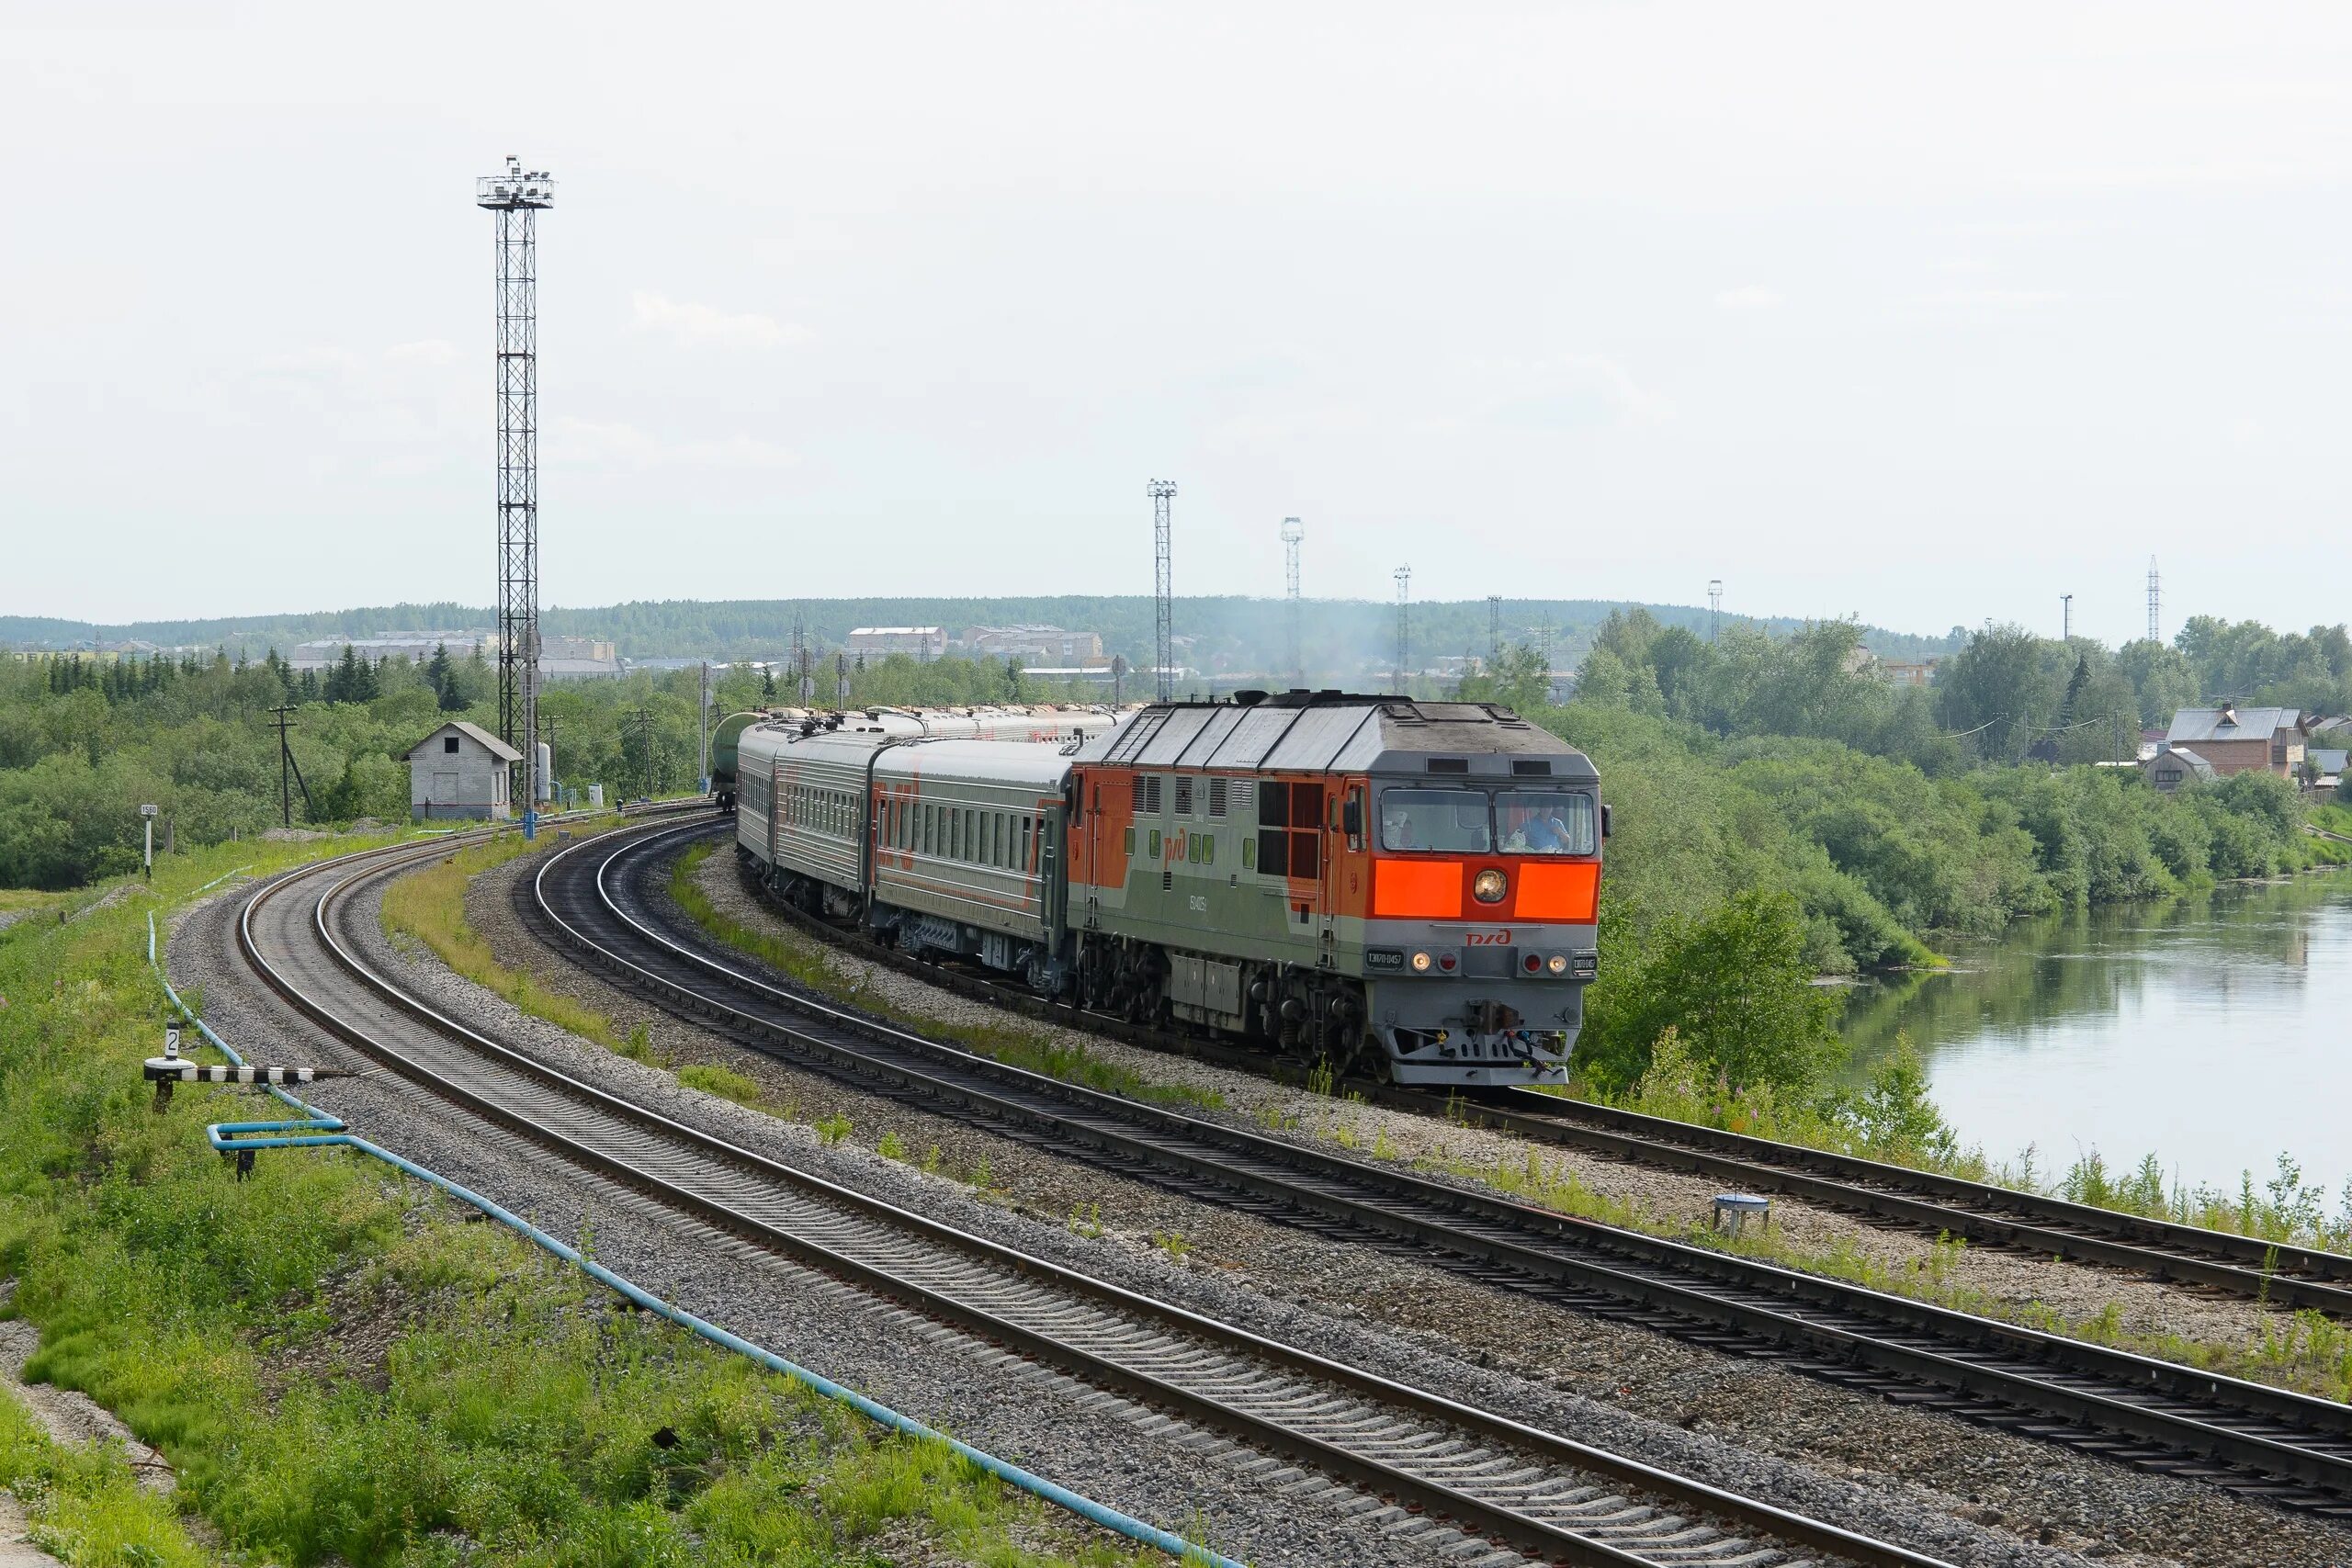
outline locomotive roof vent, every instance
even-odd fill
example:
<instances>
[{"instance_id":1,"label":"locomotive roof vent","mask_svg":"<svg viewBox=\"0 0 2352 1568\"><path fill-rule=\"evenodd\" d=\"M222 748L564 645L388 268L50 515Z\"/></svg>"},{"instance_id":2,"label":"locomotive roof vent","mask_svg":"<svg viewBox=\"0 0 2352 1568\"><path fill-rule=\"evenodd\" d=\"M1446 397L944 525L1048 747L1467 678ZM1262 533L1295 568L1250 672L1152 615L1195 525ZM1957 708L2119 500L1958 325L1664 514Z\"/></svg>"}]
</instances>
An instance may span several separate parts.
<instances>
[{"instance_id":1,"label":"locomotive roof vent","mask_svg":"<svg viewBox=\"0 0 2352 1568\"><path fill-rule=\"evenodd\" d=\"M1236 705L1252 707L1264 703L1270 694L1265 691L1254 689L1238 690L1231 694L1231 700Z\"/></svg>"},{"instance_id":2,"label":"locomotive roof vent","mask_svg":"<svg viewBox=\"0 0 2352 1568\"><path fill-rule=\"evenodd\" d=\"M1426 770L1430 774L1466 774L1469 771L1468 760L1464 758L1432 757L1427 760Z\"/></svg>"},{"instance_id":3,"label":"locomotive roof vent","mask_svg":"<svg viewBox=\"0 0 2352 1568\"><path fill-rule=\"evenodd\" d=\"M1534 759L1516 758L1511 761L1511 772L1514 776L1549 776L1553 771L1550 759Z\"/></svg>"}]
</instances>

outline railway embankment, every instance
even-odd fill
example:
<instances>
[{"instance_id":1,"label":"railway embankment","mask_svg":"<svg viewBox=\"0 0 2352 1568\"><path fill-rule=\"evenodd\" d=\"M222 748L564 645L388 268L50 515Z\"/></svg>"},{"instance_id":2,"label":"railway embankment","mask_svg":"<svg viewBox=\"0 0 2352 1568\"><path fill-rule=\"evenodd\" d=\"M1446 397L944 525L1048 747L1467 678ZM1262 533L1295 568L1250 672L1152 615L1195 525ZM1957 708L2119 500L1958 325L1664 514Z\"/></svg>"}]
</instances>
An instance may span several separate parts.
<instances>
[{"instance_id":1,"label":"railway embankment","mask_svg":"<svg viewBox=\"0 0 2352 1568\"><path fill-rule=\"evenodd\" d=\"M689 852L673 881L690 916L742 955L782 964L788 977L983 1050L1009 1039L1021 1064L1122 1088L1140 1083L1152 1100L1180 1100L1198 1113L1521 1199L1570 1214L1708 1246L2041 1329L2342 1400L2352 1388L2352 1337L2325 1317L2014 1247L1978 1247L1912 1227L1874 1224L1837 1208L1782 1199L1775 1203L1772 1225L1729 1240L1712 1230L1713 1204L1724 1183L1546 1144L1458 1121L1444 1122L1036 1021L1021 1019L810 938L784 922L745 890L729 855Z\"/></svg>"},{"instance_id":2,"label":"railway embankment","mask_svg":"<svg viewBox=\"0 0 2352 1568\"><path fill-rule=\"evenodd\" d=\"M420 1551L469 1551L499 1562L567 1561L630 1540L651 1555L880 1552L1047 1564L1123 1562L1128 1554L980 1479L942 1450L888 1438L771 1375L634 1312L493 1227L476 1224L374 1164L327 1152L265 1156L244 1181L205 1146L206 1122L254 1113L250 1096L190 1086L153 1114L137 1065L156 1050L159 994L144 959L145 918L244 861L266 872L346 841L179 858L84 919L0 932L0 1272L16 1279L13 1333L40 1336L25 1373L37 1383L86 1393L169 1461L181 1485L176 1504L139 1489L132 1466L108 1450L61 1445L18 1420L22 1407L0 1393L0 1477L28 1514L28 1533L69 1564L386 1562ZM265 1061L323 1048L243 996L216 950L227 896L188 913L174 932L171 957L186 993ZM564 1235L594 1235L598 1208L581 1208Z\"/></svg>"},{"instance_id":3,"label":"railway embankment","mask_svg":"<svg viewBox=\"0 0 2352 1568\"><path fill-rule=\"evenodd\" d=\"M1147 1179L1122 1180L1101 1167L890 1095L864 1092L647 1010L643 1021L656 1050L674 1066L716 1065L753 1082L771 1116L781 1111L844 1179L883 1180L960 1223L1006 1226L1048 1256L1066 1256L1159 1293L1182 1292L1225 1314L1345 1348L1363 1364L1460 1378L1463 1396L1553 1425L1634 1423L1655 1438L1706 1438L1726 1465L1764 1458L1802 1476L1839 1478L1883 1501L1891 1494L1924 1499L1944 1521L1994 1522L2000 1534L2157 1561L2233 1561L2246 1535L2311 1529L2232 1500L1949 1418L1934 1411L1894 1406L1751 1360L1716 1353L1606 1315L1564 1320L1555 1309L1385 1250L1333 1241L1173 1192ZM548 984L622 1021L644 1001L558 959L515 912L515 873L483 876L469 893L470 918L505 963L536 966ZM2267 1547L2286 1561L2341 1547L2323 1526L2304 1540ZM1191 1075L1204 1067L1140 1055L1125 1071ZM1187 1080L1221 1096L1269 1088L1250 1080L1224 1089L1204 1077ZM726 898L729 885L705 867L713 897ZM885 976L861 977L875 997L885 995ZM1252 1111L1231 1113L1263 1131Z\"/></svg>"}]
</instances>

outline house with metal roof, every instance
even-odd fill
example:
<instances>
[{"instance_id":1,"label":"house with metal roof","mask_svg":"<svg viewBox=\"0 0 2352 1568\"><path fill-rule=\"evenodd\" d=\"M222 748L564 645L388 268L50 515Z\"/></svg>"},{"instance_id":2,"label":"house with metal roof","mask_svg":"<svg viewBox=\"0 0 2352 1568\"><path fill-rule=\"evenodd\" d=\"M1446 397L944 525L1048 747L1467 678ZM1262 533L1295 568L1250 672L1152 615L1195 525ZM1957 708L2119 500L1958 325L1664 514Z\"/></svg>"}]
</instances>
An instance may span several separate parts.
<instances>
[{"instance_id":1,"label":"house with metal roof","mask_svg":"<svg viewBox=\"0 0 2352 1568\"><path fill-rule=\"evenodd\" d=\"M2212 780L2217 772L2212 764L2196 751L2166 747L2139 763L2144 775L2154 788L2163 793L2172 793L2184 784Z\"/></svg>"},{"instance_id":2,"label":"house with metal roof","mask_svg":"<svg viewBox=\"0 0 2352 1568\"><path fill-rule=\"evenodd\" d=\"M2189 748L2220 776L2260 770L2292 778L2303 761L2308 737L2304 717L2295 707L2242 706L2226 702L2216 707L2184 708L2177 711L2165 738L2166 750Z\"/></svg>"}]
</instances>

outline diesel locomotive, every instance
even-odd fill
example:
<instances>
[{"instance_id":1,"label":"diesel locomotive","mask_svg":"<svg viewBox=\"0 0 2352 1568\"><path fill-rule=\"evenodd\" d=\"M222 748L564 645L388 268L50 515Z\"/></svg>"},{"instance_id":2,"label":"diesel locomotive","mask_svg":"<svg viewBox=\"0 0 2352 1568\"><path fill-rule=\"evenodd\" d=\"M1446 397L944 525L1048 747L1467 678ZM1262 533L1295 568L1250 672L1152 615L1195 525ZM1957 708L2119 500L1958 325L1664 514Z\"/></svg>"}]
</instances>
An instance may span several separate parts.
<instances>
[{"instance_id":1,"label":"diesel locomotive","mask_svg":"<svg viewBox=\"0 0 2352 1568\"><path fill-rule=\"evenodd\" d=\"M1587 756L1498 705L1296 692L1148 706L1114 728L1059 743L951 739L798 722L753 725L739 738L738 849L747 866L780 896L810 911L853 919L909 953L976 961L1039 992L1145 1024L1185 1026L1283 1054L1345 1063L1399 1083L1468 1086L1561 1081L1597 963L1596 916L1608 814Z\"/></svg>"}]
</instances>

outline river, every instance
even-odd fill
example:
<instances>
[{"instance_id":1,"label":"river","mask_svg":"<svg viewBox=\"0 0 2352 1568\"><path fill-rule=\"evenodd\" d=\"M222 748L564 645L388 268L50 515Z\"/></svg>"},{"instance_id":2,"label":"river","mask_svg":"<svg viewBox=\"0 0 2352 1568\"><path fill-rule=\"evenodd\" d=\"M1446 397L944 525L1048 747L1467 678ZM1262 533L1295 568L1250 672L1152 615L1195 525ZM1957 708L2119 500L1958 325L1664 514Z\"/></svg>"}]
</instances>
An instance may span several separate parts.
<instances>
[{"instance_id":1,"label":"river","mask_svg":"<svg viewBox=\"0 0 2352 1568\"><path fill-rule=\"evenodd\" d=\"M1950 972L1900 976L1858 987L1849 998L1845 1025L1860 1076L1906 1032L1928 1065L1935 1100L1963 1142L2011 1164L2031 1145L2038 1173L2054 1175L2094 1148L2115 1168L2156 1153L2171 1179L2236 1191L2242 1170L2267 1183L2282 1151L2292 1155L2336 1208L2352 1170L2352 873L2332 873L2023 922L1996 943L1953 948Z\"/></svg>"}]
</instances>

